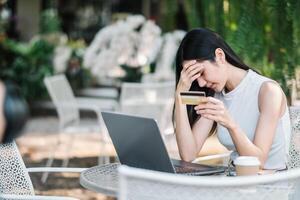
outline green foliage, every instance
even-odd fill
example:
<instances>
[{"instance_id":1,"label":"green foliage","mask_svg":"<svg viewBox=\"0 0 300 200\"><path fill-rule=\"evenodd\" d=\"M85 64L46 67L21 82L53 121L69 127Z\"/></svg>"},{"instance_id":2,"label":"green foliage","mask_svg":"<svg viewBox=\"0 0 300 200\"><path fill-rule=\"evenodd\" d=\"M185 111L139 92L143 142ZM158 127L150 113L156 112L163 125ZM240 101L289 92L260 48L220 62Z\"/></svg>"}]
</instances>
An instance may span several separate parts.
<instances>
[{"instance_id":1,"label":"green foliage","mask_svg":"<svg viewBox=\"0 0 300 200\"><path fill-rule=\"evenodd\" d=\"M162 0L160 1L161 9L161 17L160 15L161 20L160 23L159 23L162 28L163 31L166 32L174 30L176 27L176 14L178 10L178 6L177 1L171 0Z\"/></svg>"},{"instance_id":2,"label":"green foliage","mask_svg":"<svg viewBox=\"0 0 300 200\"><path fill-rule=\"evenodd\" d=\"M272 40L270 42L269 40L270 46L269 52L272 57L272 60L269 60L274 64L275 68L273 72L272 77L278 81L281 85L287 94L289 92L286 81L290 79L291 71L294 71L296 64L294 62L293 37L293 32L292 21L288 16L287 9L287 5L288 7L287 1L275 0L271 0L273 1L269 1L267 5L270 10L270 17L273 21L270 21L271 31L271 36Z\"/></svg>"},{"instance_id":3,"label":"green foliage","mask_svg":"<svg viewBox=\"0 0 300 200\"><path fill-rule=\"evenodd\" d=\"M198 8L197 3L199 1L195 0L186 0L183 5L186 14L187 13L188 13L187 18L188 25L189 29L200 26L200 21L201 19L199 15L200 12L197 11Z\"/></svg>"},{"instance_id":4,"label":"green foliage","mask_svg":"<svg viewBox=\"0 0 300 200\"><path fill-rule=\"evenodd\" d=\"M49 33L57 32L61 31L61 22L59 18L56 10L52 9L48 9L44 11L43 11L41 16L40 23L40 33L44 34Z\"/></svg>"},{"instance_id":5,"label":"green foliage","mask_svg":"<svg viewBox=\"0 0 300 200\"><path fill-rule=\"evenodd\" d=\"M121 81L126 82L140 82L143 74L142 73L142 69L140 68L135 68L125 65L121 65L121 68L126 71L126 73L125 77L121 78Z\"/></svg>"},{"instance_id":6,"label":"green foliage","mask_svg":"<svg viewBox=\"0 0 300 200\"><path fill-rule=\"evenodd\" d=\"M294 55L295 63L298 65L295 67L300 67L300 20L299 16L300 6L300 1L298 0L287 0L287 17L292 21L293 35L293 48L296 53L294 53Z\"/></svg>"},{"instance_id":7,"label":"green foliage","mask_svg":"<svg viewBox=\"0 0 300 200\"><path fill-rule=\"evenodd\" d=\"M245 1L241 8L241 14L238 21L237 26L237 30L232 34L232 38L229 42L235 51L243 58L247 61L252 63L250 64L255 64L260 62L263 59L265 43L263 35L264 35L264 29L262 21L263 17L261 15L261 8L257 0L255 1Z\"/></svg>"},{"instance_id":8,"label":"green foliage","mask_svg":"<svg viewBox=\"0 0 300 200\"><path fill-rule=\"evenodd\" d=\"M76 41L70 41L69 45L72 49L72 54L68 62L68 64L67 69L65 73L70 84L73 90L74 91L79 88L83 88L92 85L92 76L90 71L82 66L83 58L83 52L81 48L83 47L80 41L74 42Z\"/></svg>"},{"instance_id":9,"label":"green foliage","mask_svg":"<svg viewBox=\"0 0 300 200\"><path fill-rule=\"evenodd\" d=\"M31 101L31 100L44 97L47 95L43 81L43 78L47 75L53 74L52 59L54 47L50 44L43 40L38 40L28 44L24 43L20 43L12 40L6 40L0 44L0 54L2 58L0 60L0 79L5 80L12 80L18 84L27 100Z\"/></svg>"},{"instance_id":10,"label":"green foliage","mask_svg":"<svg viewBox=\"0 0 300 200\"><path fill-rule=\"evenodd\" d=\"M203 15L205 19L203 23L204 27L209 28L216 31L221 35L223 36L224 34L224 24L225 26L224 19L224 13L223 0L201 0L203 1L198 1L198 5L201 2Z\"/></svg>"},{"instance_id":11,"label":"green foliage","mask_svg":"<svg viewBox=\"0 0 300 200\"><path fill-rule=\"evenodd\" d=\"M300 0L246 0L242 1L238 0L189 0L181 2L184 4L185 12L188 23L189 29L199 26L209 28L219 33L230 45L245 62L263 74L279 82L287 95L289 95L289 90L287 82L294 77L295 68L300 67L300 20L299 16L300 4Z\"/></svg>"}]
</instances>

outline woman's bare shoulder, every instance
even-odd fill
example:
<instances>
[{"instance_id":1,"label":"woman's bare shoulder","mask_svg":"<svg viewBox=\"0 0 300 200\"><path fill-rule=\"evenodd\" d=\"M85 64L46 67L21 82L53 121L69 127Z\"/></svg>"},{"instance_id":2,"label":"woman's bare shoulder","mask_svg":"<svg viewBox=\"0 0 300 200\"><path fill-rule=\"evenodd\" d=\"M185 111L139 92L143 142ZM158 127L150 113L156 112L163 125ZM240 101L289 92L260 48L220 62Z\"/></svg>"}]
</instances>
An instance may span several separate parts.
<instances>
[{"instance_id":1,"label":"woman's bare shoulder","mask_svg":"<svg viewBox=\"0 0 300 200\"><path fill-rule=\"evenodd\" d=\"M262 84L262 85L259 92L259 100L258 98L259 103L259 107L260 111L267 110L272 110L277 111L275 110L280 110L282 103L285 102L285 95L283 91L278 83L274 81L267 81Z\"/></svg>"}]
</instances>

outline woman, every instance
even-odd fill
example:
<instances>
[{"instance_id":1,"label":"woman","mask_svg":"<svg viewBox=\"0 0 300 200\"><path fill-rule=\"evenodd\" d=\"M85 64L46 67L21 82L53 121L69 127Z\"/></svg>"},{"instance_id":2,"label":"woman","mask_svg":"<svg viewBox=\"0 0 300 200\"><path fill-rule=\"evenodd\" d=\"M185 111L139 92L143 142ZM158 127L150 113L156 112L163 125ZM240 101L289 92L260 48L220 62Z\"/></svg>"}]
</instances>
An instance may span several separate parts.
<instances>
[{"instance_id":1,"label":"woman","mask_svg":"<svg viewBox=\"0 0 300 200\"><path fill-rule=\"evenodd\" d=\"M7 83L5 84L0 81L0 145L2 142L7 143L5 142L10 142L20 134L22 128L26 122L28 115L28 107L24 99L22 98L17 89L12 83Z\"/></svg>"},{"instance_id":2,"label":"woman","mask_svg":"<svg viewBox=\"0 0 300 200\"><path fill-rule=\"evenodd\" d=\"M278 170L286 168L286 139L290 133L290 123L286 97L279 85L274 81L261 75L250 69L247 65L243 63L225 41L216 33L207 29L199 28L188 32L182 41L179 47L176 58L176 90L175 111L176 137L181 158L186 161L190 161L196 158L204 143L208 136L215 130L221 143L229 149L234 151L243 156L257 156L261 163L261 168L266 169L276 169ZM187 106L181 103L180 92L189 91L205 91L209 97L206 103L195 106Z\"/></svg>"}]
</instances>

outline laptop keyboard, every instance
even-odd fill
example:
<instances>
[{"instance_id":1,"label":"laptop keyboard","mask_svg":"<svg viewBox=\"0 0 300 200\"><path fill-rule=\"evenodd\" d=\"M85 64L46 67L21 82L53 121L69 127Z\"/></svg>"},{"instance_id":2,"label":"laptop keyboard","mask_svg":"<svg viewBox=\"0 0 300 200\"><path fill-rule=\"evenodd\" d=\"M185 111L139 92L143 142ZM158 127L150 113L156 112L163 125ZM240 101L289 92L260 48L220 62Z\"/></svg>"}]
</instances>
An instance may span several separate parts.
<instances>
[{"instance_id":1,"label":"laptop keyboard","mask_svg":"<svg viewBox=\"0 0 300 200\"><path fill-rule=\"evenodd\" d=\"M176 172L179 173L190 173L195 171L195 169L193 169L185 167L178 166L174 166Z\"/></svg>"},{"instance_id":2,"label":"laptop keyboard","mask_svg":"<svg viewBox=\"0 0 300 200\"><path fill-rule=\"evenodd\" d=\"M181 166L174 166L176 173L181 174L194 176L197 175L205 175L202 170L198 170L193 167ZM216 171L217 172L213 172L210 174L215 174L222 173L222 170L218 172Z\"/></svg>"},{"instance_id":3,"label":"laptop keyboard","mask_svg":"<svg viewBox=\"0 0 300 200\"><path fill-rule=\"evenodd\" d=\"M178 166L174 166L176 173L190 175L196 175L198 171L196 169L187 167Z\"/></svg>"}]
</instances>

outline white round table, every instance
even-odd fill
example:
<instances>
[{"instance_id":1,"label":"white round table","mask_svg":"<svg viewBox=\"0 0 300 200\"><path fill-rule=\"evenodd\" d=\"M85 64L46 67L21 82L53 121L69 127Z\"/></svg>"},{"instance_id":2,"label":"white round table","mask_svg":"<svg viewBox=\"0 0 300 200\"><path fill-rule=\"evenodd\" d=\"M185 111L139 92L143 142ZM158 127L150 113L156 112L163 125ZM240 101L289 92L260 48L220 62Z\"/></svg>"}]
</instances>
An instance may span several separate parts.
<instances>
[{"instance_id":1,"label":"white round table","mask_svg":"<svg viewBox=\"0 0 300 200\"><path fill-rule=\"evenodd\" d=\"M108 196L117 197L118 183L118 172L117 170L120 165L120 163L112 163L108 164L92 167L80 173L80 184L85 188L95 192L102 193Z\"/></svg>"}]
</instances>

